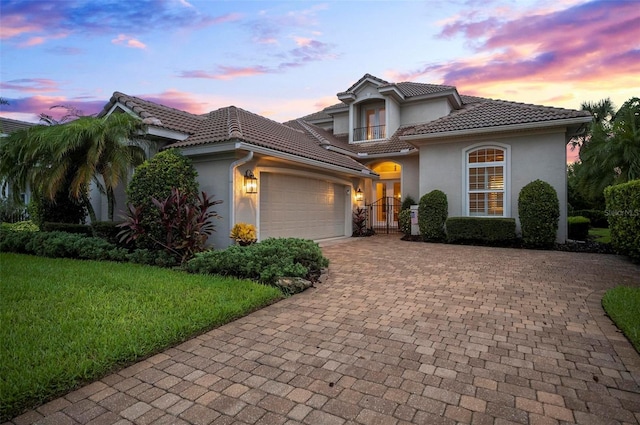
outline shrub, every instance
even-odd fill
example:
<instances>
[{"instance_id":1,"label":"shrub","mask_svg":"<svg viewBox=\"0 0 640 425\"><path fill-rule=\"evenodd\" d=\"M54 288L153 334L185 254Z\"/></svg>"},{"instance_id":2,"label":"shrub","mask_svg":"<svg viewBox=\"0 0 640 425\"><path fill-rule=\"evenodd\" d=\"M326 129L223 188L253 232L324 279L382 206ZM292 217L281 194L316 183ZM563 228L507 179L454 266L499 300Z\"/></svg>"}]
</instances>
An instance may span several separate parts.
<instances>
[{"instance_id":1,"label":"shrub","mask_svg":"<svg viewBox=\"0 0 640 425\"><path fill-rule=\"evenodd\" d=\"M40 228L46 222L58 223L83 224L87 216L87 207L80 201L69 198L69 193L63 190L57 193L53 201L44 196L40 196L34 193L28 207L29 216Z\"/></svg>"},{"instance_id":2,"label":"shrub","mask_svg":"<svg viewBox=\"0 0 640 425\"><path fill-rule=\"evenodd\" d=\"M66 258L121 261L126 260L127 250L117 247L100 238L83 235L57 231L53 232L30 232L1 230L0 235L0 251L7 252L23 253L46 257L59 258L68 257Z\"/></svg>"},{"instance_id":3,"label":"shrub","mask_svg":"<svg viewBox=\"0 0 640 425\"><path fill-rule=\"evenodd\" d=\"M601 228L608 228L609 224L608 223L607 217L604 211L590 209L592 210L574 210L571 214L571 216L582 216L588 218L592 227Z\"/></svg>"},{"instance_id":4,"label":"shrub","mask_svg":"<svg viewBox=\"0 0 640 425\"><path fill-rule=\"evenodd\" d=\"M404 235L409 236L411 235L411 209L402 209L398 215L398 223L400 230Z\"/></svg>"},{"instance_id":5,"label":"shrub","mask_svg":"<svg viewBox=\"0 0 640 425\"><path fill-rule=\"evenodd\" d=\"M26 221L22 221L13 223L4 222L0 224L0 227L7 230L18 231L26 231L30 232L39 231L38 227L31 219Z\"/></svg>"},{"instance_id":6,"label":"shrub","mask_svg":"<svg viewBox=\"0 0 640 425\"><path fill-rule=\"evenodd\" d=\"M545 182L540 180L536 180L523 187L519 194L518 203L518 208L523 240L525 246L532 248L547 248L553 246L556 239L559 215L560 215L559 202L556 191L552 186Z\"/></svg>"},{"instance_id":7,"label":"shrub","mask_svg":"<svg viewBox=\"0 0 640 425\"><path fill-rule=\"evenodd\" d=\"M606 212L610 226L611 234L611 241L612 245L616 251L622 254L627 255L635 261L640 261L640 180L634 180L626 183L607 187L605 190Z\"/></svg>"},{"instance_id":8,"label":"shrub","mask_svg":"<svg viewBox=\"0 0 640 425\"><path fill-rule=\"evenodd\" d=\"M44 222L40 227L42 231L47 232L53 232L57 231L61 232L81 234L88 235L92 235L92 230L90 226L82 224L77 224L60 222Z\"/></svg>"},{"instance_id":9,"label":"shrub","mask_svg":"<svg viewBox=\"0 0 640 425\"><path fill-rule=\"evenodd\" d=\"M178 189L182 194L186 195L189 203L195 204L198 193L197 173L190 159L183 156L178 150L171 149L159 153L136 168L135 172L127 188L128 203L141 210L140 224L144 229L145 236L138 238L136 245L145 248L152 248L156 244L149 239L161 240L165 237L164 230L160 223L160 213L151 199L162 200L166 199L171 195L172 189Z\"/></svg>"},{"instance_id":10,"label":"shrub","mask_svg":"<svg viewBox=\"0 0 640 425\"><path fill-rule=\"evenodd\" d=\"M109 242L115 245L119 245L118 233L122 230L118 226L123 222L104 221L100 221L91 224L93 231L95 236L104 239Z\"/></svg>"},{"instance_id":11,"label":"shrub","mask_svg":"<svg viewBox=\"0 0 640 425\"><path fill-rule=\"evenodd\" d=\"M516 238L516 224L515 219L511 218L462 217L452 217L447 219L446 223L447 239L448 243L475 243L484 245L503 246L512 244Z\"/></svg>"},{"instance_id":12,"label":"shrub","mask_svg":"<svg viewBox=\"0 0 640 425\"><path fill-rule=\"evenodd\" d=\"M569 216L568 219L568 238L574 240L578 240L583 241L587 239L589 231L590 220L588 218L581 216Z\"/></svg>"},{"instance_id":13,"label":"shrub","mask_svg":"<svg viewBox=\"0 0 640 425\"><path fill-rule=\"evenodd\" d=\"M444 241L446 237L445 228L445 224L448 214L448 204L446 194L439 190L434 190L421 197L419 205L418 217L418 221L421 235L425 241Z\"/></svg>"},{"instance_id":14,"label":"shrub","mask_svg":"<svg viewBox=\"0 0 640 425\"><path fill-rule=\"evenodd\" d=\"M195 253L203 251L207 239L216 228L210 219L219 217L216 211L210 210L213 205L221 204L221 200L213 200L202 192L195 203L190 200L190 195L181 193L179 189L174 188L166 199L160 201L154 198L151 200L159 213L159 226L163 231L160 238L149 231L143 223L145 218L144 208L129 206L129 213L123 223L118 226L123 229L119 234L120 240L127 243L131 243L141 238L145 237L155 244L156 249L161 248L174 255L179 259L181 264L192 258Z\"/></svg>"},{"instance_id":15,"label":"shrub","mask_svg":"<svg viewBox=\"0 0 640 425\"><path fill-rule=\"evenodd\" d=\"M230 238L240 245L244 246L249 245L256 242L257 238L257 231L255 226L251 224L245 223L236 223L233 227L230 233Z\"/></svg>"},{"instance_id":16,"label":"shrub","mask_svg":"<svg viewBox=\"0 0 640 425\"><path fill-rule=\"evenodd\" d=\"M358 207L353 212L353 228L352 237L371 236L373 233L373 231L368 231L366 228L366 209Z\"/></svg>"},{"instance_id":17,"label":"shrub","mask_svg":"<svg viewBox=\"0 0 640 425\"><path fill-rule=\"evenodd\" d=\"M401 205L401 211L408 210L412 205L416 205L417 204L415 200L410 196L408 195L403 201Z\"/></svg>"},{"instance_id":18,"label":"shrub","mask_svg":"<svg viewBox=\"0 0 640 425\"><path fill-rule=\"evenodd\" d=\"M328 266L328 261L323 255L317 243L309 240L290 238L270 238L264 241L244 247L236 245L223 250L202 252L195 255L195 257L186 264L185 269L192 273L216 274L233 276L252 279L267 284L276 284L281 277L299 277L309 279L319 274L321 269Z\"/></svg>"}]
</instances>

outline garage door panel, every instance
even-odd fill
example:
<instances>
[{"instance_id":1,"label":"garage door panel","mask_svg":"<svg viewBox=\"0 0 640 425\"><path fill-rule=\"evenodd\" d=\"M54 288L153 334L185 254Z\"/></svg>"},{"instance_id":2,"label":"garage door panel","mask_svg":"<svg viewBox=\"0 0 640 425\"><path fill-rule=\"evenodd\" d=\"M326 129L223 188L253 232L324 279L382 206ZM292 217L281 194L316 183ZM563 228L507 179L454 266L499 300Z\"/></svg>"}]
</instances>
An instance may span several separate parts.
<instances>
[{"instance_id":1,"label":"garage door panel","mask_svg":"<svg viewBox=\"0 0 640 425\"><path fill-rule=\"evenodd\" d=\"M297 237L311 239L319 239L340 236L344 236L345 228L345 186L330 182L297 176L269 173L261 173L260 220L260 230L261 238L274 237Z\"/></svg>"}]
</instances>

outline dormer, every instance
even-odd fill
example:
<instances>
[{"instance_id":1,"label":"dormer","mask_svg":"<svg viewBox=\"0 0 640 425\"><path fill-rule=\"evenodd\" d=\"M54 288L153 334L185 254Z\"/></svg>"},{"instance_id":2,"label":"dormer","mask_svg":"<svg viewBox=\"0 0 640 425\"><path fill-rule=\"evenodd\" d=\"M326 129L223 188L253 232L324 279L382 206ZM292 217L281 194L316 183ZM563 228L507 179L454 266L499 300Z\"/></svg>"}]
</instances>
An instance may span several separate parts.
<instances>
[{"instance_id":1,"label":"dormer","mask_svg":"<svg viewBox=\"0 0 640 425\"><path fill-rule=\"evenodd\" d=\"M418 83L391 83L366 73L362 78L345 91L337 94L338 98L348 106L349 112L348 125L349 143L357 143L386 140L394 134L401 125L425 123L449 114L454 109L459 109L463 104L454 86L433 85Z\"/></svg>"}]
</instances>

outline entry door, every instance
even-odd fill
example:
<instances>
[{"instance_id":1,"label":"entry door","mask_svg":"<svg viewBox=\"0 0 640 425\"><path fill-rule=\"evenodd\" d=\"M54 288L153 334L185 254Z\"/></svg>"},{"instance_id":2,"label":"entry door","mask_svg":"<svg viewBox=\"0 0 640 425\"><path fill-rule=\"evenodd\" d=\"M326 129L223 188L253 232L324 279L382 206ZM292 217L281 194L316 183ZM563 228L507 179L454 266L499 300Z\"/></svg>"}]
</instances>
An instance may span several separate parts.
<instances>
[{"instance_id":1,"label":"entry door","mask_svg":"<svg viewBox=\"0 0 640 425\"><path fill-rule=\"evenodd\" d=\"M390 225L397 225L399 209L399 205L401 201L401 184L399 180L389 180L385 181L376 182L376 200L377 205L375 215L376 226L382 226L388 223ZM393 198L393 202L392 200L388 198Z\"/></svg>"}]
</instances>

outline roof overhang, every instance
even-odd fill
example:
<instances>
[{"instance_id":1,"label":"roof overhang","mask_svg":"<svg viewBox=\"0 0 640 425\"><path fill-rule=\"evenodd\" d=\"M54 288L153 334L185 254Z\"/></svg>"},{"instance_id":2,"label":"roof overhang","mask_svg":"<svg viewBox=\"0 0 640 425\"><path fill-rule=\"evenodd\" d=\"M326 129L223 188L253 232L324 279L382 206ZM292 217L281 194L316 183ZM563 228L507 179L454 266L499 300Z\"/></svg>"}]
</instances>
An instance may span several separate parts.
<instances>
[{"instance_id":1,"label":"roof overhang","mask_svg":"<svg viewBox=\"0 0 640 425\"><path fill-rule=\"evenodd\" d=\"M420 134L399 136L400 140L410 143L415 146L420 145L419 141L426 141L465 137L476 135L481 135L495 133L514 132L518 132L558 128L565 128L565 131L569 132L578 130L581 126L592 121L592 117L577 117L575 118L563 119L559 120L498 126L490 127L468 129L443 132Z\"/></svg>"},{"instance_id":2,"label":"roof overhang","mask_svg":"<svg viewBox=\"0 0 640 425\"><path fill-rule=\"evenodd\" d=\"M383 95L391 97L398 102L403 102L406 98L404 94L400 91L396 85L388 85L390 86L386 86L378 88L378 92Z\"/></svg>"},{"instance_id":3,"label":"roof overhang","mask_svg":"<svg viewBox=\"0 0 640 425\"><path fill-rule=\"evenodd\" d=\"M158 137L166 139L176 140L183 141L187 139L190 135L186 133L157 126L151 124L147 124L147 134ZM109 109L106 113L102 114L103 117L107 117L113 113L116 109L120 109L129 114L136 117L143 119L131 109L125 105L119 102L115 102Z\"/></svg>"}]
</instances>

